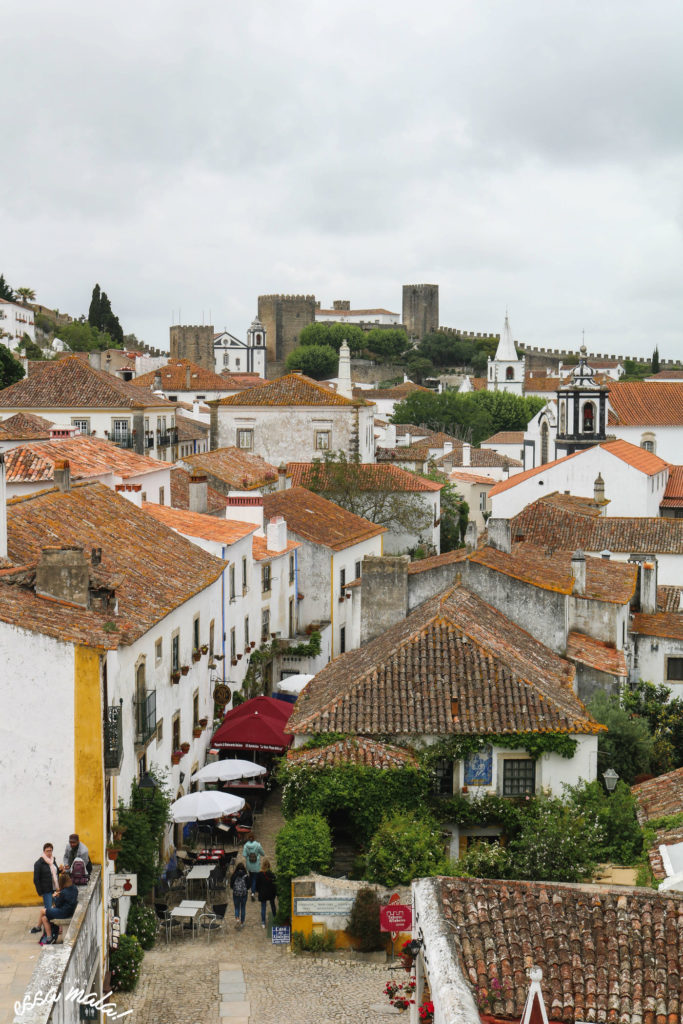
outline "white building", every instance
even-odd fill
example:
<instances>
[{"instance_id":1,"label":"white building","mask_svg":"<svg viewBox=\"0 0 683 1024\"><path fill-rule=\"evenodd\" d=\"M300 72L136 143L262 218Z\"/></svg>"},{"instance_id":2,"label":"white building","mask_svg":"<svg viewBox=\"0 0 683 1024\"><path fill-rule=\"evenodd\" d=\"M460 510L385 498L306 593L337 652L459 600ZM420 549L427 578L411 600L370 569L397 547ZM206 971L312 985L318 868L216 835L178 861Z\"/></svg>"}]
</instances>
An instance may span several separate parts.
<instances>
[{"instance_id":1,"label":"white building","mask_svg":"<svg viewBox=\"0 0 683 1024\"><path fill-rule=\"evenodd\" d=\"M515 346L507 313L506 314L503 329L494 359L489 358L487 362L487 389L491 391L504 391L521 396L524 394L525 367L525 357L519 358Z\"/></svg>"},{"instance_id":2,"label":"white building","mask_svg":"<svg viewBox=\"0 0 683 1024\"><path fill-rule=\"evenodd\" d=\"M0 299L0 342L15 353L26 334L31 341L35 343L35 328L34 313L31 307L4 299Z\"/></svg>"},{"instance_id":3,"label":"white building","mask_svg":"<svg viewBox=\"0 0 683 1024\"><path fill-rule=\"evenodd\" d=\"M285 462L320 457L327 451L344 451L348 457L359 456L362 463L374 462L374 404L363 399L346 397L301 374L292 373L211 404L211 449L234 446L259 455L275 465Z\"/></svg>"},{"instance_id":4,"label":"white building","mask_svg":"<svg viewBox=\"0 0 683 1024\"><path fill-rule=\"evenodd\" d=\"M351 309L350 302L346 300L335 300L332 309L326 309L316 308L315 315L315 322L331 322L355 324L359 326L369 325L376 326L395 326L400 324L401 317L399 313L380 308L360 309Z\"/></svg>"},{"instance_id":5,"label":"white building","mask_svg":"<svg viewBox=\"0 0 683 1024\"><path fill-rule=\"evenodd\" d=\"M260 378L265 379L266 373L266 329L256 316L247 332L246 343L226 331L214 334L214 347L215 369L218 374L223 372L256 374Z\"/></svg>"},{"instance_id":6,"label":"white building","mask_svg":"<svg viewBox=\"0 0 683 1024\"><path fill-rule=\"evenodd\" d=\"M524 442L524 431L500 431L485 440L480 442L480 449L493 451L500 455L509 459L513 459L523 464L524 458L523 448Z\"/></svg>"}]
</instances>

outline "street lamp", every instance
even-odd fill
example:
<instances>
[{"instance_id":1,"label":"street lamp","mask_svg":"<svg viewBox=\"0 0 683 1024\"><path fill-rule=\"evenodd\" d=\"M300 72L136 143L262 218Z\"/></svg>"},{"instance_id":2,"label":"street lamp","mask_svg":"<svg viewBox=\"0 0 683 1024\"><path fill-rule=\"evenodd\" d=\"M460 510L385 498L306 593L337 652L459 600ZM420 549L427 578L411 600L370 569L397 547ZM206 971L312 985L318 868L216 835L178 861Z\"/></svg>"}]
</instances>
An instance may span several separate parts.
<instances>
[{"instance_id":1,"label":"street lamp","mask_svg":"<svg viewBox=\"0 0 683 1024\"><path fill-rule=\"evenodd\" d=\"M603 773L603 777L606 788L609 794L613 792L619 779L618 773L611 767Z\"/></svg>"},{"instance_id":2,"label":"street lamp","mask_svg":"<svg viewBox=\"0 0 683 1024\"><path fill-rule=\"evenodd\" d=\"M147 770L146 770L143 776L138 783L138 789L149 791L154 791L158 788L156 782Z\"/></svg>"}]
</instances>

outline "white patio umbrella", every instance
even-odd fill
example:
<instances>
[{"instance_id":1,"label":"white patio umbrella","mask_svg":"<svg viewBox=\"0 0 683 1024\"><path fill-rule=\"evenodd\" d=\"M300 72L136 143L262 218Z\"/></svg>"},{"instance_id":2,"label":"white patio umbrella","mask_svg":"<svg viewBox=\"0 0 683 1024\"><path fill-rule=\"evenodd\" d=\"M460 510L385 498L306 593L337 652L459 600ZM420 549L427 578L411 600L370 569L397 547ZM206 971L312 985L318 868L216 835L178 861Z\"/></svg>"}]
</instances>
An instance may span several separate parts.
<instances>
[{"instance_id":1,"label":"white patio umbrella","mask_svg":"<svg viewBox=\"0 0 683 1024\"><path fill-rule=\"evenodd\" d=\"M232 781L244 778L252 778L266 773L266 768L254 762L243 759L232 758L213 762L206 765L191 776L193 782L209 782Z\"/></svg>"},{"instance_id":2,"label":"white patio umbrella","mask_svg":"<svg viewBox=\"0 0 683 1024\"><path fill-rule=\"evenodd\" d=\"M214 819L230 814L234 814L242 809L245 802L243 798L215 791L202 791L188 794L175 801L169 809L174 822L188 822Z\"/></svg>"},{"instance_id":3,"label":"white patio umbrella","mask_svg":"<svg viewBox=\"0 0 683 1024\"><path fill-rule=\"evenodd\" d=\"M285 678L278 683L278 688L279 692L298 695L313 677L311 674L297 674Z\"/></svg>"}]
</instances>

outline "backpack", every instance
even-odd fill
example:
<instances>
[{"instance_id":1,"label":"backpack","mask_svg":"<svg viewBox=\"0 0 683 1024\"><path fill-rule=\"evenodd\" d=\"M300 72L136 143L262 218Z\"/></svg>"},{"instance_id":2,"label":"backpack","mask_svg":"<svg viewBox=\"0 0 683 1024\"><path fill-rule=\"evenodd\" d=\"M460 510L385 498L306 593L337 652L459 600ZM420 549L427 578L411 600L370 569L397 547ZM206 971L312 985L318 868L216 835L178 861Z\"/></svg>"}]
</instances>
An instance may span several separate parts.
<instances>
[{"instance_id":1,"label":"backpack","mask_svg":"<svg viewBox=\"0 0 683 1024\"><path fill-rule=\"evenodd\" d=\"M258 854L256 850L252 848L247 854L247 861L249 864L256 865L258 862Z\"/></svg>"},{"instance_id":2,"label":"backpack","mask_svg":"<svg viewBox=\"0 0 683 1024\"><path fill-rule=\"evenodd\" d=\"M241 873L234 878L233 890L234 894L240 898L246 896L248 889L246 875Z\"/></svg>"},{"instance_id":3,"label":"backpack","mask_svg":"<svg viewBox=\"0 0 683 1024\"><path fill-rule=\"evenodd\" d=\"M71 877L74 884L79 886L88 885L89 878L84 860L80 857L75 857L72 863L70 870Z\"/></svg>"}]
</instances>

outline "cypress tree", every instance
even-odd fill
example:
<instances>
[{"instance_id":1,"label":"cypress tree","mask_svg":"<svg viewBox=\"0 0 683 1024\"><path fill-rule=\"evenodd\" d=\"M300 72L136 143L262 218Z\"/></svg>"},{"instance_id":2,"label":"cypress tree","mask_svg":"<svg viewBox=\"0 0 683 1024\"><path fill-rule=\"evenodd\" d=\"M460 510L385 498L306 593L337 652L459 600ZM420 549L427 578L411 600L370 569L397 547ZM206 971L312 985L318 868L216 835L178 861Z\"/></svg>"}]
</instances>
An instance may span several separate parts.
<instances>
[{"instance_id":1,"label":"cypress tree","mask_svg":"<svg viewBox=\"0 0 683 1024\"><path fill-rule=\"evenodd\" d=\"M13 301L15 297L13 291L8 284L4 278L4 274L0 274L0 298L4 299L8 301Z\"/></svg>"},{"instance_id":2,"label":"cypress tree","mask_svg":"<svg viewBox=\"0 0 683 1024\"><path fill-rule=\"evenodd\" d=\"M651 372L654 374L660 372L660 360L657 345L654 350L652 355L651 366Z\"/></svg>"},{"instance_id":3,"label":"cypress tree","mask_svg":"<svg viewBox=\"0 0 683 1024\"><path fill-rule=\"evenodd\" d=\"M99 284L96 284L93 289L88 315L88 322L94 327L101 329L101 296Z\"/></svg>"}]
</instances>

